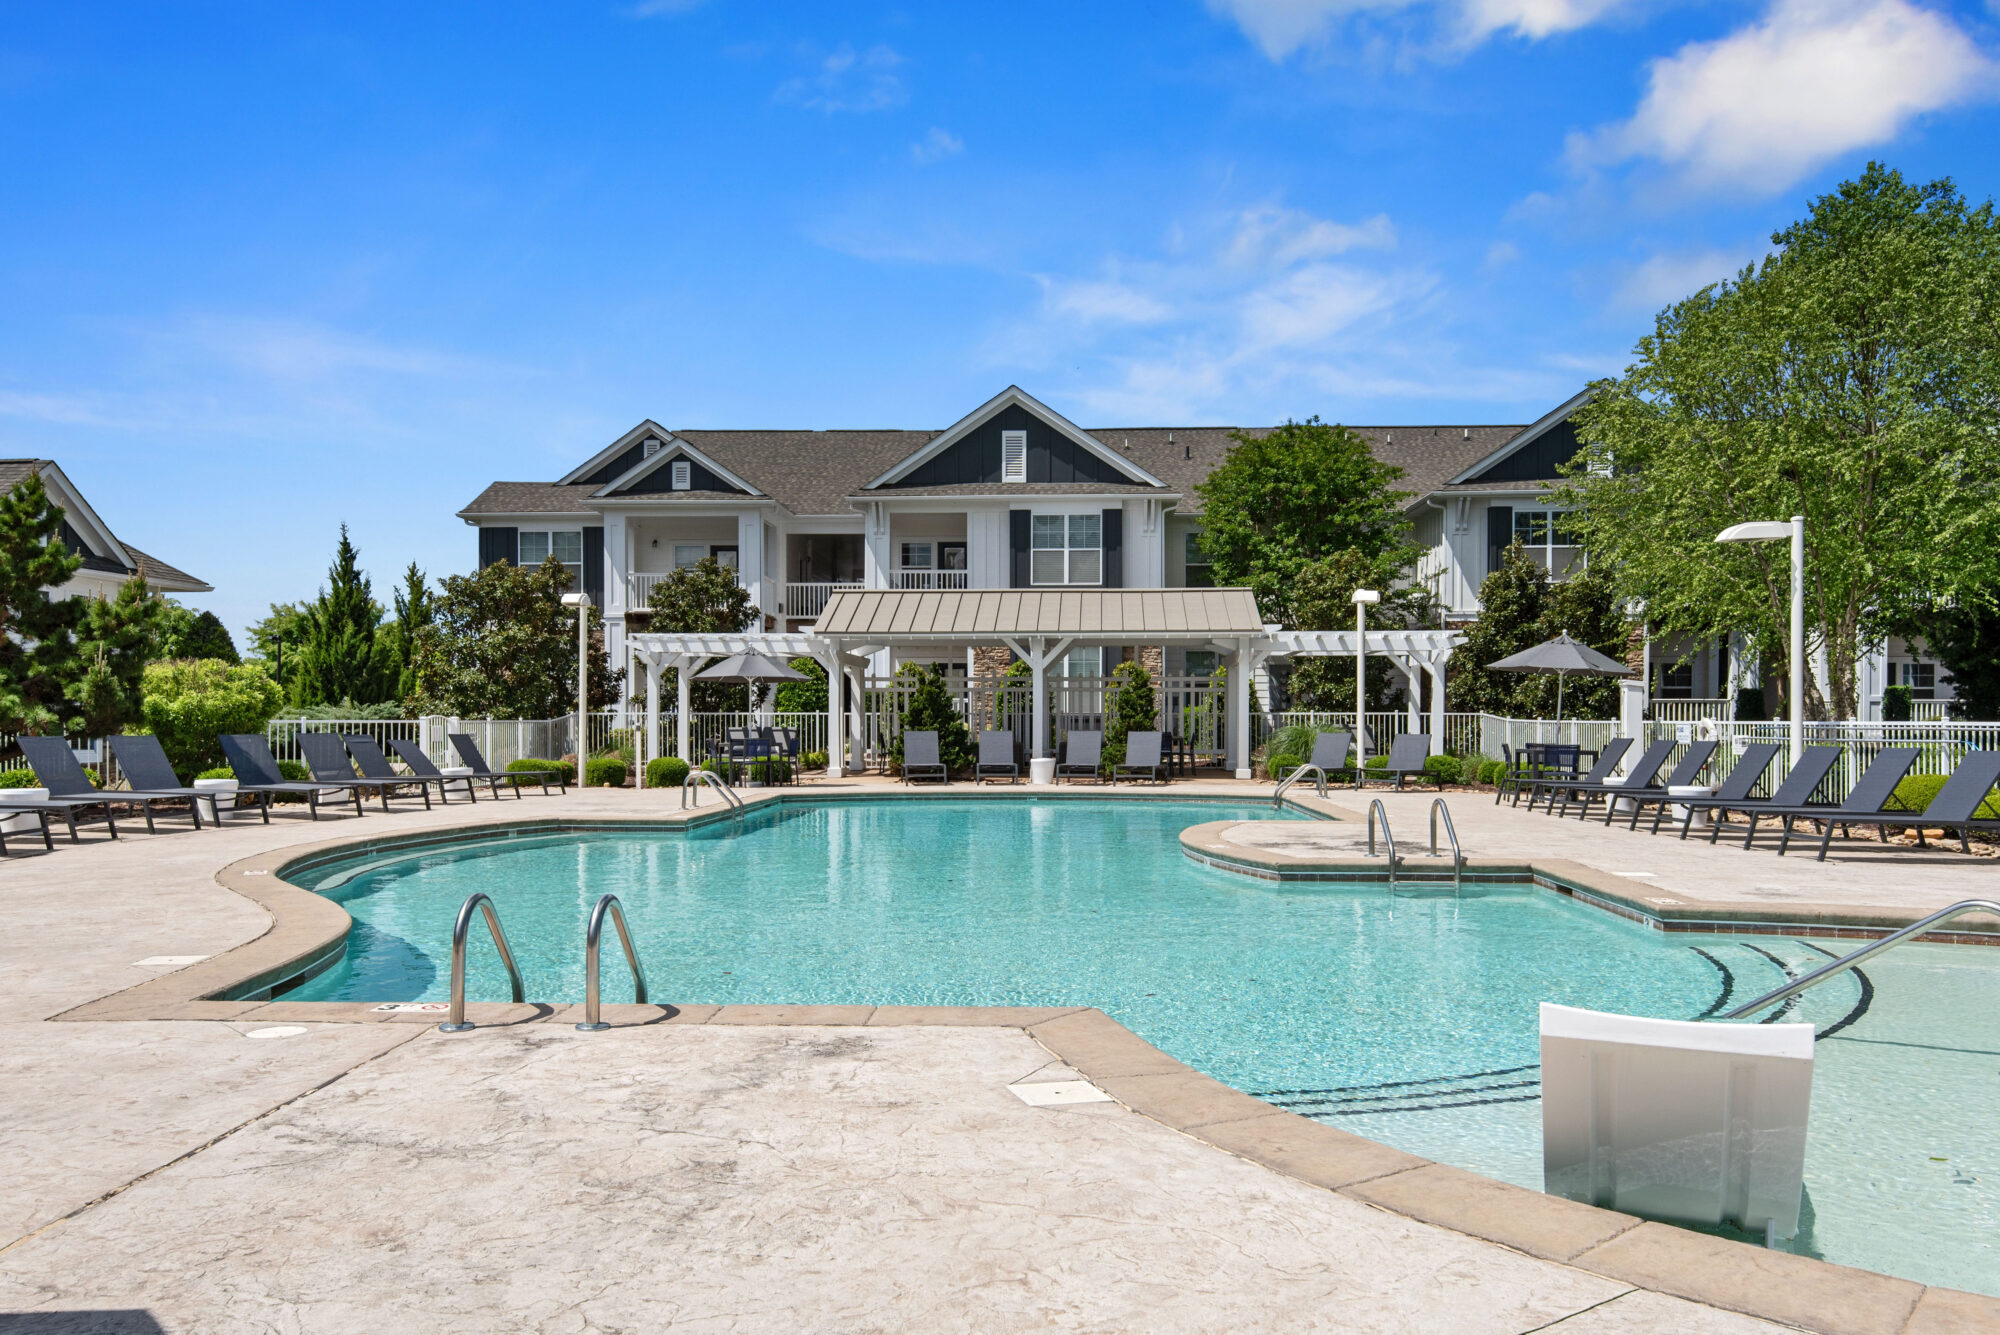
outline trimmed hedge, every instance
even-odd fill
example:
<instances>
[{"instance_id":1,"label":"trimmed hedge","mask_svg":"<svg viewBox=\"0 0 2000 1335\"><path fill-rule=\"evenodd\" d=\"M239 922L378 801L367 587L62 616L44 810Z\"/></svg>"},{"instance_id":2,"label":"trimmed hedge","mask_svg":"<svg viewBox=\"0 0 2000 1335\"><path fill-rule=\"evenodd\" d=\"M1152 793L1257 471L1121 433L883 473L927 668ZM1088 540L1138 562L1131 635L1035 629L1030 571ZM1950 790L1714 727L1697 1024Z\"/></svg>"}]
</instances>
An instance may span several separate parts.
<instances>
[{"instance_id":1,"label":"trimmed hedge","mask_svg":"<svg viewBox=\"0 0 2000 1335\"><path fill-rule=\"evenodd\" d=\"M1426 773L1433 776L1440 784L1461 782L1463 778L1464 762L1458 757L1447 754L1435 754L1428 757L1425 764Z\"/></svg>"},{"instance_id":2,"label":"trimmed hedge","mask_svg":"<svg viewBox=\"0 0 2000 1335\"><path fill-rule=\"evenodd\" d=\"M521 758L509 763L506 771L529 771L538 770L554 772L560 775L561 784L566 787L575 781L576 769L574 762L566 760L549 760L534 758ZM515 781L516 785L531 785L541 781L535 778L523 778Z\"/></svg>"},{"instance_id":3,"label":"trimmed hedge","mask_svg":"<svg viewBox=\"0 0 2000 1335\"><path fill-rule=\"evenodd\" d=\"M1920 812L1926 810L1946 784L1948 776L1934 775L1912 775L1900 780L1888 809ZM1976 819L2000 819L2000 796L1990 795L1974 814Z\"/></svg>"},{"instance_id":4,"label":"trimmed hedge","mask_svg":"<svg viewBox=\"0 0 2000 1335\"><path fill-rule=\"evenodd\" d=\"M23 768L0 771L0 789L11 789L34 788L41 786L31 768Z\"/></svg>"},{"instance_id":5,"label":"trimmed hedge","mask_svg":"<svg viewBox=\"0 0 2000 1335\"><path fill-rule=\"evenodd\" d=\"M624 760L614 756L599 756L589 760L585 768L585 786L618 788L624 786L628 776L628 770Z\"/></svg>"},{"instance_id":6,"label":"trimmed hedge","mask_svg":"<svg viewBox=\"0 0 2000 1335\"><path fill-rule=\"evenodd\" d=\"M689 764L677 757L658 757L648 762L645 773L648 788L663 787L678 788L683 784L689 772Z\"/></svg>"}]
</instances>

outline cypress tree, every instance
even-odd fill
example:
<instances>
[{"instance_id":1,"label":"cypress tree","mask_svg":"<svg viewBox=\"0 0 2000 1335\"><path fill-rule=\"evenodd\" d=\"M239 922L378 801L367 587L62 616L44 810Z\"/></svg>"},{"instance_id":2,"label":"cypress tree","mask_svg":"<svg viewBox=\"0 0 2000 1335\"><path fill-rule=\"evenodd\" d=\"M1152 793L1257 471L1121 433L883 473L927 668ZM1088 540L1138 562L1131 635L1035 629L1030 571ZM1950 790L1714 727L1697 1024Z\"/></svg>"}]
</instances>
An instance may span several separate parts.
<instances>
[{"instance_id":1,"label":"cypress tree","mask_svg":"<svg viewBox=\"0 0 2000 1335\"><path fill-rule=\"evenodd\" d=\"M83 613L79 598L51 598L49 591L67 583L81 564L62 539L63 511L50 498L38 473L31 473L0 500L0 730L18 733L59 732L66 721L69 682L76 669L75 629Z\"/></svg>"},{"instance_id":2,"label":"cypress tree","mask_svg":"<svg viewBox=\"0 0 2000 1335\"><path fill-rule=\"evenodd\" d=\"M292 703L303 705L331 704L349 701L360 704L373 704L385 698L386 684L376 658L377 633L383 610L373 599L370 581L358 568L358 553L343 523L327 586L306 609L306 633L291 680Z\"/></svg>"}]
</instances>

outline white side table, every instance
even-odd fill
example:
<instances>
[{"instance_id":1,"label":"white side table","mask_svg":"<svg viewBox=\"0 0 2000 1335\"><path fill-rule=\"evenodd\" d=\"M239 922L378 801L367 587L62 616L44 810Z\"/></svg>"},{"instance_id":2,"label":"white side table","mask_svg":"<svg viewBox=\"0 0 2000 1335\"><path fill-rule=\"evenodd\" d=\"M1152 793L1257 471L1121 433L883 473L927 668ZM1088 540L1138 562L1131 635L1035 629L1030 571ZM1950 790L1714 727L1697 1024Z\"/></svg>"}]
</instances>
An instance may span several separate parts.
<instances>
[{"instance_id":1,"label":"white side table","mask_svg":"<svg viewBox=\"0 0 2000 1335\"><path fill-rule=\"evenodd\" d=\"M7 833L39 832L42 828L41 817L37 814L17 814L0 821L0 829ZM7 801L32 802L47 800L50 791L43 787L0 790L0 809L4 809Z\"/></svg>"},{"instance_id":2,"label":"white side table","mask_svg":"<svg viewBox=\"0 0 2000 1335\"><path fill-rule=\"evenodd\" d=\"M1715 785L1671 785L1666 789L1669 798L1700 798L1711 797L1715 791ZM1705 829L1709 828L1708 808L1696 805L1693 810L1693 818L1690 829ZM1672 807L1673 815L1678 819L1687 820L1690 804L1680 802Z\"/></svg>"},{"instance_id":3,"label":"white side table","mask_svg":"<svg viewBox=\"0 0 2000 1335\"><path fill-rule=\"evenodd\" d=\"M1619 797L1612 800L1611 807L1611 815L1628 815L1633 811L1635 804L1631 798ZM1621 787L1626 784L1629 776L1609 776L1602 781L1607 785Z\"/></svg>"},{"instance_id":4,"label":"white side table","mask_svg":"<svg viewBox=\"0 0 2000 1335\"><path fill-rule=\"evenodd\" d=\"M1045 757L1043 758L1031 758L1029 762L1030 774L1030 782L1032 786L1053 786L1056 763L1055 757Z\"/></svg>"},{"instance_id":5,"label":"white side table","mask_svg":"<svg viewBox=\"0 0 2000 1335\"><path fill-rule=\"evenodd\" d=\"M238 790L240 780L233 778L196 778L190 786L198 792L208 795L211 812L219 825L221 821L221 804L225 798L230 799L231 808L235 806L234 797Z\"/></svg>"}]
</instances>

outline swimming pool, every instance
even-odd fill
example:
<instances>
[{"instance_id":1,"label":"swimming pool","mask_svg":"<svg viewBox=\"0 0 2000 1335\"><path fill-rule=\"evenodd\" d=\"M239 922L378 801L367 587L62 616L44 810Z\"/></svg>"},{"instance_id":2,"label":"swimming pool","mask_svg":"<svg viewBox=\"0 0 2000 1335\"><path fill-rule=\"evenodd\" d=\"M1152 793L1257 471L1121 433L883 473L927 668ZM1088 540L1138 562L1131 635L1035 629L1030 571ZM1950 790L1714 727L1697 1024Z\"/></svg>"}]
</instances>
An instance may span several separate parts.
<instances>
[{"instance_id":1,"label":"swimming pool","mask_svg":"<svg viewBox=\"0 0 2000 1335\"><path fill-rule=\"evenodd\" d=\"M345 960L289 995L297 1000L441 1000L447 996L450 926L465 895L483 889L496 900L533 999L581 999L583 921L599 894L621 896L657 998L693 1002L1098 1006L1165 1051L1222 1081L1351 1132L1539 1190L1538 1001L1637 1014L1693 1019L1757 994L1841 947L1800 938L1666 935L1528 885L1427 889L1265 881L1208 868L1180 854L1178 831L1204 821L1275 818L1267 805L1071 799L898 800L788 805L692 831L514 837L408 855L369 853L292 877L340 901L357 920ZM1821 1029L1807 1172L1807 1224L1791 1249L1951 1287L2000 1292L2000 1168L1987 1111L2000 1103L2000 951L1911 945L1807 995L1796 1013ZM468 996L504 1001L506 980L490 945L474 934ZM631 997L622 962L607 945L606 1001Z\"/></svg>"}]
</instances>

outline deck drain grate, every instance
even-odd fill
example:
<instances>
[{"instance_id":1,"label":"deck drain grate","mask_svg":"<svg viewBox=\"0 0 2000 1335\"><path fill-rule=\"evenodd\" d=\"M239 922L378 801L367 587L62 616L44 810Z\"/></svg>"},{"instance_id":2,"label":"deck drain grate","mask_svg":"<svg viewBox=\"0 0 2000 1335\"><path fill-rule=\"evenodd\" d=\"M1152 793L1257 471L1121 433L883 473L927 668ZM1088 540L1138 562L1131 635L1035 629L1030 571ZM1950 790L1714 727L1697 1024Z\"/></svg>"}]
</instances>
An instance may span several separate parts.
<instances>
[{"instance_id":1,"label":"deck drain grate","mask_svg":"<svg viewBox=\"0 0 2000 1335\"><path fill-rule=\"evenodd\" d=\"M1110 1096L1087 1081L1046 1081L1010 1085L1006 1087L1030 1107L1058 1106L1112 1101Z\"/></svg>"}]
</instances>

